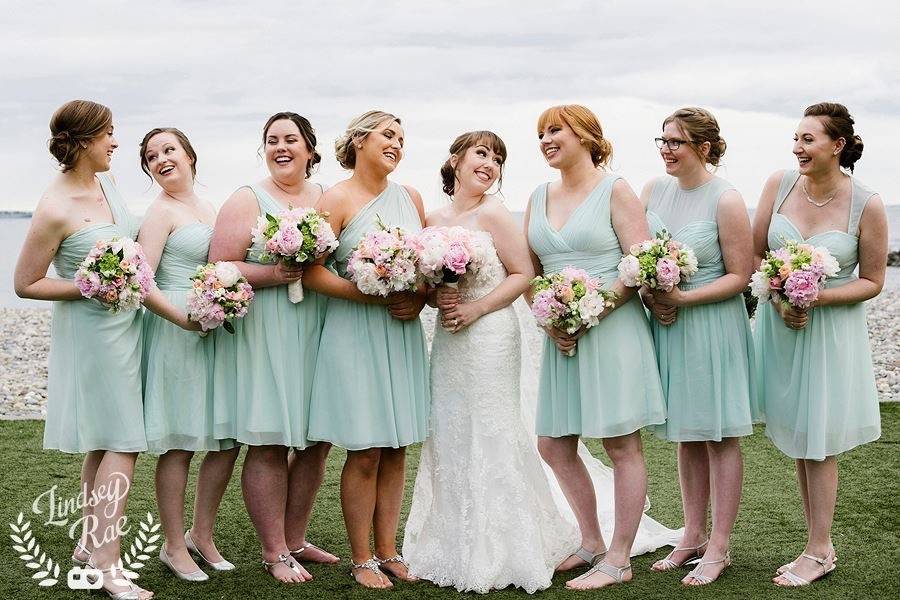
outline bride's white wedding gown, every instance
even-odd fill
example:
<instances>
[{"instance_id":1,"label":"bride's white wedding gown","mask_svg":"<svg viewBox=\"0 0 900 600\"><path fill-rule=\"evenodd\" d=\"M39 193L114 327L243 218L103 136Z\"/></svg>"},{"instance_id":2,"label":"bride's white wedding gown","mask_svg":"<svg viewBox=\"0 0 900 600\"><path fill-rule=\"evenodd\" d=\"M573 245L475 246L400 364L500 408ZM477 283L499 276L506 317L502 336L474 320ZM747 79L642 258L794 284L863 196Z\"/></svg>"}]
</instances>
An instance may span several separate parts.
<instances>
[{"instance_id":1,"label":"bride's white wedding gown","mask_svg":"<svg viewBox=\"0 0 900 600\"><path fill-rule=\"evenodd\" d=\"M539 356L522 356L520 323L516 307L510 306L486 315L456 335L446 332L436 320L431 359L432 411L430 436L423 446L402 550L413 574L442 586L483 593L513 585L531 593L549 587L556 565L579 547L580 538L575 519L553 474L538 456L534 426ZM605 540L611 540L613 524L613 471L594 458L582 443L578 451L588 468L598 497L598 512ZM506 271L490 244L490 256L476 276L462 281L459 288L464 303L485 296L507 277ZM670 530L644 514L633 548L633 556L678 543L682 530Z\"/></svg>"}]
</instances>

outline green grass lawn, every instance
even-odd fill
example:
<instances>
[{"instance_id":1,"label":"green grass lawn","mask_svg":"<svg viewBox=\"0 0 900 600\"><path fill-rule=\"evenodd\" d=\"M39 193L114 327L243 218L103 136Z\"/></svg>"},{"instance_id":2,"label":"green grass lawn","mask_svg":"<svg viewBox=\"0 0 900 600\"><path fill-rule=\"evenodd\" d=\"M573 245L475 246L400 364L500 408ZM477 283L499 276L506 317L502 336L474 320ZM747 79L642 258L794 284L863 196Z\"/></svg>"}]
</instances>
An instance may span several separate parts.
<instances>
[{"instance_id":1,"label":"green grass lawn","mask_svg":"<svg viewBox=\"0 0 900 600\"><path fill-rule=\"evenodd\" d=\"M883 435L879 441L850 452L840 459L841 486L834 526L834 542L840 556L840 567L823 581L807 589L781 590L769 582L774 569L800 552L805 538L801 506L793 472L793 462L777 452L760 431L744 442L746 470L744 499L732 543L733 564L717 583L702 589L683 589L679 582L683 571L660 574L649 572L650 563L666 554L667 549L633 559L636 579L628 585L582 595L609 598L735 598L762 597L795 598L900 598L900 505L898 501L900 466L900 405L882 405ZM445 598L459 595L427 584L399 584L390 592L369 592L351 583L346 562L337 567L311 566L315 581L297 586L278 585L259 565L259 550L241 498L238 477L233 478L221 510L217 540L220 550L239 567L235 573L212 575L209 582L191 585L177 580L154 558L142 569L140 583L155 591L158 598L367 598L374 595L402 598ZM67 567L72 545L63 528L43 526L40 516L30 514L33 499L57 483L63 496L77 494L80 457L41 451L42 421L4 422L0 422L1 522L9 535L8 523L24 512L44 550ZM650 478L651 515L669 526L680 525L681 513L673 446L645 434L645 446ZM349 556L339 505L338 488L343 452L335 450L329 460L328 476L319 495L310 539L344 557ZM4 535L0 555L0 598L83 598L86 592L67 590L63 571L60 583L49 589L40 588L30 577L33 572L20 560L8 535ZM155 513L152 484L155 461L150 455L140 457L128 511L133 523L149 510ZM578 596L563 587L568 575L556 577L553 587L539 595L544 598ZM407 487L411 491L418 455L417 447L410 452ZM524 593L509 589L492 593L495 598L527 597ZM591 450L602 455L599 443L590 442Z\"/></svg>"}]
</instances>

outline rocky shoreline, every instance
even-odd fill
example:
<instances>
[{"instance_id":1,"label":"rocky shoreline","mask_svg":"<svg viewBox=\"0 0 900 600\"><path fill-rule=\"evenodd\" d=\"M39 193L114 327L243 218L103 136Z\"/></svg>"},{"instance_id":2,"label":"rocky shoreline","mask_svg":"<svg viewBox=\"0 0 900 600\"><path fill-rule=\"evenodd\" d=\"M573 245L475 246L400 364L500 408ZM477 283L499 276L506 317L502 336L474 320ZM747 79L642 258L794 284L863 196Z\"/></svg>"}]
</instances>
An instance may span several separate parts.
<instances>
[{"instance_id":1,"label":"rocky shoreline","mask_svg":"<svg viewBox=\"0 0 900 600\"><path fill-rule=\"evenodd\" d=\"M47 374L47 358L49 349L50 311L45 309L0 308L0 407L0 419L43 419L45 414ZM900 289L886 290L878 297L868 302L868 324L878 391L881 402L900 402ZM525 325L523 329L523 352L540 353L543 335L535 326ZM434 325L435 310L426 308L422 318L429 346ZM523 301L516 302L516 308L523 323L531 322Z\"/></svg>"}]
</instances>

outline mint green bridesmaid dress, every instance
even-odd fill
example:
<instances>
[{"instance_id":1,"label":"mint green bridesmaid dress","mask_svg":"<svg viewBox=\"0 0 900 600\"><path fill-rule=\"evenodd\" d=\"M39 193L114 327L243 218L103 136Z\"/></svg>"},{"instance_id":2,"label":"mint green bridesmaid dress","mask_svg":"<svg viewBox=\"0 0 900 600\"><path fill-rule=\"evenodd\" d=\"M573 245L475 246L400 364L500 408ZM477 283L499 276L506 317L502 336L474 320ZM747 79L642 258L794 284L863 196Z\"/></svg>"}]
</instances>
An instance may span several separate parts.
<instances>
[{"instance_id":1,"label":"mint green bridesmaid dress","mask_svg":"<svg viewBox=\"0 0 900 600\"><path fill-rule=\"evenodd\" d=\"M377 447L403 447L426 439L430 404L429 370L425 340L420 320L401 321L392 317L384 305L359 303L337 298L329 298L313 389L310 416L310 439L327 441L349 450L359 450ZM392 181L385 190L362 208L345 226L339 237L340 246L332 253L333 267L341 277L349 278L346 269L350 254L364 234L376 229L376 215L389 227L398 226L410 232L421 230L420 215L405 189Z\"/></svg>"},{"instance_id":2,"label":"mint green bridesmaid dress","mask_svg":"<svg viewBox=\"0 0 900 600\"><path fill-rule=\"evenodd\" d=\"M678 307L676 322L666 327L650 317L662 387L667 401L667 422L654 428L655 433L665 439L679 442L720 441L724 438L752 435L752 423L759 420L755 386L755 366L752 334L743 296L737 295L715 303ZM681 189L676 178L667 176L654 181L649 201L647 216L652 235L666 229L674 239L692 248L698 261L698 270L690 280L679 285L682 290L696 289L713 282L726 273L718 234L717 213L719 198L734 187L718 176L691 190Z\"/></svg>"},{"instance_id":3,"label":"mint green bridesmaid dress","mask_svg":"<svg viewBox=\"0 0 900 600\"><path fill-rule=\"evenodd\" d=\"M286 285L254 289L255 296L245 317L236 321L234 335L221 330L216 330L215 343L214 393L214 436L218 439L232 439L244 444L285 446L303 449L313 444L308 437L309 402L321 331L325 313L324 297L304 288L305 299L296 305L290 301ZM276 214L286 209L262 188L252 184L251 189L257 198L260 214ZM261 263L260 256L265 248L255 242L247 252L246 261Z\"/></svg>"},{"instance_id":4,"label":"mint green bridesmaid dress","mask_svg":"<svg viewBox=\"0 0 900 600\"><path fill-rule=\"evenodd\" d=\"M604 438L626 435L646 426L662 424L667 418L649 323L639 298L636 294L579 338L575 357L565 357L545 335L539 390L536 430L539 436L560 437L571 435ZM609 174L605 177L573 212L561 229L555 230L549 222L546 210L548 183L538 187L532 195L528 234L530 247L540 260L545 274L557 273L567 266L582 268L592 276L601 279L604 288L610 288L618 276L617 267L623 253L611 222L610 206L613 184L621 177Z\"/></svg>"},{"instance_id":5,"label":"mint green bridesmaid dress","mask_svg":"<svg viewBox=\"0 0 900 600\"><path fill-rule=\"evenodd\" d=\"M213 429L213 402L214 332L203 338L196 332L187 331L148 310L143 317L144 345L142 369L144 390L144 416L148 449L152 453L162 454L172 449L194 451L220 450L233 447L232 440L216 440ZM156 282L163 295L181 310L185 310L191 279L198 266L206 264L212 228L204 223L193 223L176 228L168 237L156 271Z\"/></svg>"},{"instance_id":6,"label":"mint green bridesmaid dress","mask_svg":"<svg viewBox=\"0 0 900 600\"><path fill-rule=\"evenodd\" d=\"M879 438L881 433L880 416L864 303L810 308L807 325L801 330L789 329L768 302L759 306L755 336L761 406L765 412L766 434L783 453L794 459L823 460ZM794 240L826 247L838 261L841 268L837 277L826 280L826 288L838 287L856 279L855 270L858 263L858 225L865 205L875 193L853 178L851 204L847 231L829 230L804 238L794 224L778 210L799 179L799 171L786 171L781 181L768 230L768 249L783 247L785 241Z\"/></svg>"},{"instance_id":7,"label":"mint green bridesmaid dress","mask_svg":"<svg viewBox=\"0 0 900 600\"><path fill-rule=\"evenodd\" d=\"M139 452L147 449L143 416L141 377L142 335L141 310L112 314L96 300L81 299L70 301L54 301L52 305L51 344L49 357L47 415L44 430L44 448L76 453L100 450ZM53 261L58 277L72 280L80 264L97 241L121 237L136 238L139 223L127 210L120 194L106 174L98 172L97 176L113 217L114 223L97 223L84 227L63 240Z\"/></svg>"}]
</instances>

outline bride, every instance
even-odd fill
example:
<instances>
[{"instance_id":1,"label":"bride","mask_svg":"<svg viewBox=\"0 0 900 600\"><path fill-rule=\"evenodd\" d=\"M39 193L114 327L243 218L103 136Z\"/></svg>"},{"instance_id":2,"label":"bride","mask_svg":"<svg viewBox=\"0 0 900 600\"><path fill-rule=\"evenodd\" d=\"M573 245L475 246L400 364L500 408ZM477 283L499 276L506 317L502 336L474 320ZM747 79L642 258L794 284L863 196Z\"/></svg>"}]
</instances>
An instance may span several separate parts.
<instances>
[{"instance_id":1,"label":"bride","mask_svg":"<svg viewBox=\"0 0 900 600\"><path fill-rule=\"evenodd\" d=\"M526 356L527 367L522 370L520 323L513 301L526 290L533 275L527 243L516 221L498 198L486 192L502 180L502 170L507 154L503 141L491 131L476 131L460 135L450 147L450 157L441 169L444 190L454 202L428 215L427 226L461 226L485 236L490 253L482 268L470 278L463 278L458 289L438 287L430 301L440 309L431 356L432 416L431 435L423 446L402 550L412 574L442 586L483 593L513 585L531 593L550 587L555 568L581 545L575 518L550 469L539 459L534 431L538 357ZM610 536L613 523L612 472L579 443L579 451L600 494L597 504L604 535ZM644 516L632 552L638 554L676 543L681 535Z\"/></svg>"}]
</instances>

